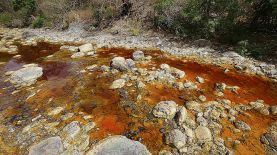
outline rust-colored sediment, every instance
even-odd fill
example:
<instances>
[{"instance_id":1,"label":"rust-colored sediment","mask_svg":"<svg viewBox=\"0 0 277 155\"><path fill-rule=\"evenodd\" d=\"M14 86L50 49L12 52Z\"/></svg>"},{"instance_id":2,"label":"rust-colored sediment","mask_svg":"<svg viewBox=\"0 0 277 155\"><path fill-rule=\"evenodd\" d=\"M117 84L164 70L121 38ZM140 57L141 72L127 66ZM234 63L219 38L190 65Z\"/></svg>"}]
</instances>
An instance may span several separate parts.
<instances>
[{"instance_id":1,"label":"rust-colored sediment","mask_svg":"<svg viewBox=\"0 0 277 155\"><path fill-rule=\"evenodd\" d=\"M96 123L98 129L90 132L91 140L101 140L109 135L124 134L131 130L136 130L140 127L145 128L134 137L136 140L140 139L152 153L156 153L160 150L169 147L163 144L162 135L159 130L163 126L162 122L147 122L141 121L148 115L143 113L132 116L129 110L124 109L120 103L120 98L119 91L108 89L112 81L120 77L120 75L104 75L99 71L95 71L90 74L82 74L78 72L90 64L105 65L109 65L110 60L116 55L130 58L134 49L113 48L109 49L99 49L97 58L80 58L80 60L74 60L70 59L70 53L56 52L61 45L53 45L45 43L38 43L38 46L23 46L19 45L19 50L23 57L21 61L10 60L4 67L0 65L0 74L13 68L20 68L21 64L35 62L44 68L44 75L35 86L40 90L36 95L28 100L25 104L31 109L40 109L36 112L32 113L33 117L56 106L61 106L66 107L67 112L74 112L76 115L69 121L76 120L84 123L89 121L84 119L77 113L81 112L92 116L92 120ZM208 100L214 100L221 97L215 96L213 92L215 83L225 83L231 86L239 86L238 94L226 90L224 97L235 103L246 103L260 99L264 100L269 105L277 105L277 83L257 76L247 75L231 70L226 74L223 68L212 65L201 64L188 60L184 60L169 56L157 50L144 50L145 54L153 57L150 63L142 64L139 67L150 68L154 67L158 68L160 64L165 63L182 70L186 72L186 77L180 81L188 80L195 81L195 77L198 76L205 78L206 83L197 85L203 91L180 91L174 88L157 83L147 85L145 89L146 93L140 102L133 99L137 92L126 88L129 94L130 100L139 106L145 104L151 108L157 104L160 100L172 100L182 106L185 101L194 100L201 94L205 95ZM264 153L263 148L259 141L259 136L265 132L270 122L277 119L272 117L251 113L251 117L245 116L241 116L237 119L244 121L250 125L252 129L249 139L238 146L236 153L241 154ZM22 94L11 96L7 90L0 90L0 110L4 105L7 107L6 101L15 102ZM14 104L7 105L12 109L6 117L14 116L22 111ZM224 128L222 135L225 138L230 137L239 138L240 134L236 135L231 133L230 129ZM55 56L53 61L43 61L43 57L54 53ZM0 88L9 86L1 79ZM223 125L231 126L226 120ZM257 150L250 149L254 145ZM30 94L24 94L23 99ZM54 100L49 102L50 97ZM65 125L65 122L60 123Z\"/></svg>"}]
</instances>

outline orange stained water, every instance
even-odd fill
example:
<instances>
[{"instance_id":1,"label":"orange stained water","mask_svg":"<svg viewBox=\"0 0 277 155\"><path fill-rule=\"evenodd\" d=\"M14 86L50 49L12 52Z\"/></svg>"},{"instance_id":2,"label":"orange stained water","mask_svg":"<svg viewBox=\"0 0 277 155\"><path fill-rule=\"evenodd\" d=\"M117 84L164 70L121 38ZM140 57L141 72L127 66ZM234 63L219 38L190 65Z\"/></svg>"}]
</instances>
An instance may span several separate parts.
<instances>
[{"instance_id":1,"label":"orange stained water","mask_svg":"<svg viewBox=\"0 0 277 155\"><path fill-rule=\"evenodd\" d=\"M3 65L0 65L0 73L3 75L6 71L19 69L23 64L30 63L37 63L43 67L43 76L34 86L37 94L29 99L25 103L24 100L31 94L24 90L14 95L10 95L14 90L8 82L4 82L6 77L2 76L0 79L0 110L9 109L3 121L5 124L10 117L16 117L24 112L21 105L30 109L30 116L35 117L41 112L45 112L54 107L59 106L64 106L67 112L75 112L74 117L69 121L76 120L85 123L89 121L83 119L79 113L82 112L86 115L91 115L93 120L96 124L98 129L93 130L90 134L92 140L100 140L110 135L123 134L143 128L138 134L130 138L142 141L152 153L156 153L160 150L168 147L163 142L163 137L159 130L163 127L163 123L152 118L148 118L148 114L151 110L159 101L166 100L172 100L182 106L185 101L196 100L201 93L206 96L208 100L214 100L217 98L214 94L214 87L215 83L225 83L231 86L239 86L238 94L225 90L224 97L236 103L246 103L260 99L264 100L269 105L277 105L277 83L270 80L256 76L248 75L231 70L227 73L224 72L224 68L212 65L202 64L188 60L177 58L163 53L157 50L144 50L145 54L152 56L151 62L137 66L149 69L153 67L158 68L160 64L165 63L182 70L186 72L186 77L180 81L190 80L194 82L197 75L205 78L205 84L197 84L201 91L180 91L170 86L158 83L147 84L145 91L141 100L135 99L139 91L130 87L124 89L128 92L128 100L137 107L136 111L123 105L119 90L112 90L108 88L114 80L119 78L121 74L109 75L104 75L99 71L95 71L91 73L80 73L85 67L93 64L102 65L109 65L111 59L115 56L122 56L126 58L131 58L131 54L135 49L114 48L108 49L99 49L95 58L87 57L72 60L70 57L71 53L59 51L60 45L53 45L46 43L38 43L38 46L23 46L19 45L19 53L23 56L21 60L15 60L8 56L0 60L7 62ZM249 149L254 144L258 153L262 153L262 147L258 142L258 136L264 133L270 122L276 120L276 118L254 114L251 118L243 116L239 118L253 126L255 133L251 134L253 138L239 146L238 153L252 153L256 151ZM226 137L233 137L229 130L225 128L221 136ZM45 61L45 57L54 54L53 59ZM258 125L260 121L263 121L264 125ZM40 109L35 112L34 109ZM69 122L61 122L64 124Z\"/></svg>"}]
</instances>

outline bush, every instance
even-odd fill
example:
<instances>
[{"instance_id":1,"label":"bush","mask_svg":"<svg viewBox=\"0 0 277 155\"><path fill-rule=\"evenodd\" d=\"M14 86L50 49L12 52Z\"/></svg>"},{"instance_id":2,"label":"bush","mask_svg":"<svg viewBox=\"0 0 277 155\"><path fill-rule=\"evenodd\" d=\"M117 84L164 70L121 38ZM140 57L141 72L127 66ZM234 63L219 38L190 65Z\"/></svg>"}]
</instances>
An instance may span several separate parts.
<instances>
[{"instance_id":1,"label":"bush","mask_svg":"<svg viewBox=\"0 0 277 155\"><path fill-rule=\"evenodd\" d=\"M2 12L4 13L0 13L0 23L5 25L9 24L12 20L14 16L12 13L6 12Z\"/></svg>"},{"instance_id":2,"label":"bush","mask_svg":"<svg viewBox=\"0 0 277 155\"><path fill-rule=\"evenodd\" d=\"M271 30L275 28L276 32L277 22L277 0L230 0L226 1L220 0L189 0L185 1L179 0L158 0L155 5L155 11L154 24L156 27L168 30L169 29L177 34L182 35L186 33L192 36L198 36L202 38L214 38L221 37L227 34L237 30L237 28L242 29L251 25L256 30L261 27L264 29Z\"/></svg>"},{"instance_id":3,"label":"bush","mask_svg":"<svg viewBox=\"0 0 277 155\"><path fill-rule=\"evenodd\" d=\"M40 28L44 26L46 20L45 17L40 15L41 16L39 16L33 21L32 26L34 28Z\"/></svg>"}]
</instances>

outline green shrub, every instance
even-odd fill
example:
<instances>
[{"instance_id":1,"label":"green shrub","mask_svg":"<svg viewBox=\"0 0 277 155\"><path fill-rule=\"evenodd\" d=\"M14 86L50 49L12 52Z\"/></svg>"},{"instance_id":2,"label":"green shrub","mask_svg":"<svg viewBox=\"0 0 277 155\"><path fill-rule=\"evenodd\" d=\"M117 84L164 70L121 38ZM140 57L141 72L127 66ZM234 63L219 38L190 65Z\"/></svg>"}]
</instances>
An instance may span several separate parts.
<instances>
[{"instance_id":1,"label":"green shrub","mask_svg":"<svg viewBox=\"0 0 277 155\"><path fill-rule=\"evenodd\" d=\"M25 20L31 16L36 10L36 5L35 0L12 0L12 4L14 11L19 13L21 17L25 19Z\"/></svg>"},{"instance_id":2,"label":"green shrub","mask_svg":"<svg viewBox=\"0 0 277 155\"><path fill-rule=\"evenodd\" d=\"M4 13L0 13L0 22L1 24L5 24L5 25L11 22L14 16L12 13L6 12L2 12Z\"/></svg>"},{"instance_id":3,"label":"green shrub","mask_svg":"<svg viewBox=\"0 0 277 155\"><path fill-rule=\"evenodd\" d=\"M39 16L33 21L32 26L34 28L39 28L43 27L46 21L45 17L43 16Z\"/></svg>"}]
</instances>

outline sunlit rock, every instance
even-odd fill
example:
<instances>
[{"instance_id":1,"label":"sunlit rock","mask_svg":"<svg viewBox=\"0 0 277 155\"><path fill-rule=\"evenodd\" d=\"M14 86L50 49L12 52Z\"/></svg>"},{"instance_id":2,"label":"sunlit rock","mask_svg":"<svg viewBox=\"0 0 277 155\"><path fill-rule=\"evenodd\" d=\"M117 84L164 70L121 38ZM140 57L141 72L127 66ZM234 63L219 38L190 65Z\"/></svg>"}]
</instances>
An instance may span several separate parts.
<instances>
[{"instance_id":1,"label":"sunlit rock","mask_svg":"<svg viewBox=\"0 0 277 155\"><path fill-rule=\"evenodd\" d=\"M75 58L80 58L85 56L85 53L83 52L79 52L75 53L70 57L74 59Z\"/></svg>"},{"instance_id":2,"label":"sunlit rock","mask_svg":"<svg viewBox=\"0 0 277 155\"><path fill-rule=\"evenodd\" d=\"M175 115L177 111L177 104L173 101L162 101L158 103L153 109L153 111L152 111L154 116L161 118L165 118L172 119Z\"/></svg>"},{"instance_id":3,"label":"sunlit rock","mask_svg":"<svg viewBox=\"0 0 277 155\"><path fill-rule=\"evenodd\" d=\"M20 87L29 86L36 83L37 79L43 75L43 69L40 67L26 67L28 68L23 68L13 72L10 77L9 81L17 87Z\"/></svg>"},{"instance_id":4,"label":"sunlit rock","mask_svg":"<svg viewBox=\"0 0 277 155\"><path fill-rule=\"evenodd\" d=\"M124 87L126 82L124 79L118 79L114 81L113 80L112 86L111 84L110 89L116 89Z\"/></svg>"},{"instance_id":5,"label":"sunlit rock","mask_svg":"<svg viewBox=\"0 0 277 155\"><path fill-rule=\"evenodd\" d=\"M79 46L79 52L88 53L86 52L91 52L93 49L93 45L89 43Z\"/></svg>"},{"instance_id":6,"label":"sunlit rock","mask_svg":"<svg viewBox=\"0 0 277 155\"><path fill-rule=\"evenodd\" d=\"M206 127L202 126L198 126L195 131L196 139L197 137L198 141L202 142L211 141L212 139L212 135L210 129Z\"/></svg>"},{"instance_id":7,"label":"sunlit rock","mask_svg":"<svg viewBox=\"0 0 277 155\"><path fill-rule=\"evenodd\" d=\"M111 136L97 143L87 154L88 155L104 155L108 154L127 155L149 155L151 154L144 145L137 141L134 141L127 138L123 136Z\"/></svg>"},{"instance_id":8,"label":"sunlit rock","mask_svg":"<svg viewBox=\"0 0 277 155\"><path fill-rule=\"evenodd\" d=\"M42 141L39 143L32 146L31 147L29 153L29 155L58 155L62 153L64 148L62 142L61 138L57 136L58 137L51 137L47 139Z\"/></svg>"},{"instance_id":9,"label":"sunlit rock","mask_svg":"<svg viewBox=\"0 0 277 155\"><path fill-rule=\"evenodd\" d=\"M133 60L138 61L144 60L145 59L143 51L135 51L132 55Z\"/></svg>"},{"instance_id":10,"label":"sunlit rock","mask_svg":"<svg viewBox=\"0 0 277 155\"><path fill-rule=\"evenodd\" d=\"M172 145L178 149L179 149L183 148L186 144L187 138L187 136L179 130L178 129L174 129L172 130L167 134L166 139L167 143Z\"/></svg>"}]
</instances>

